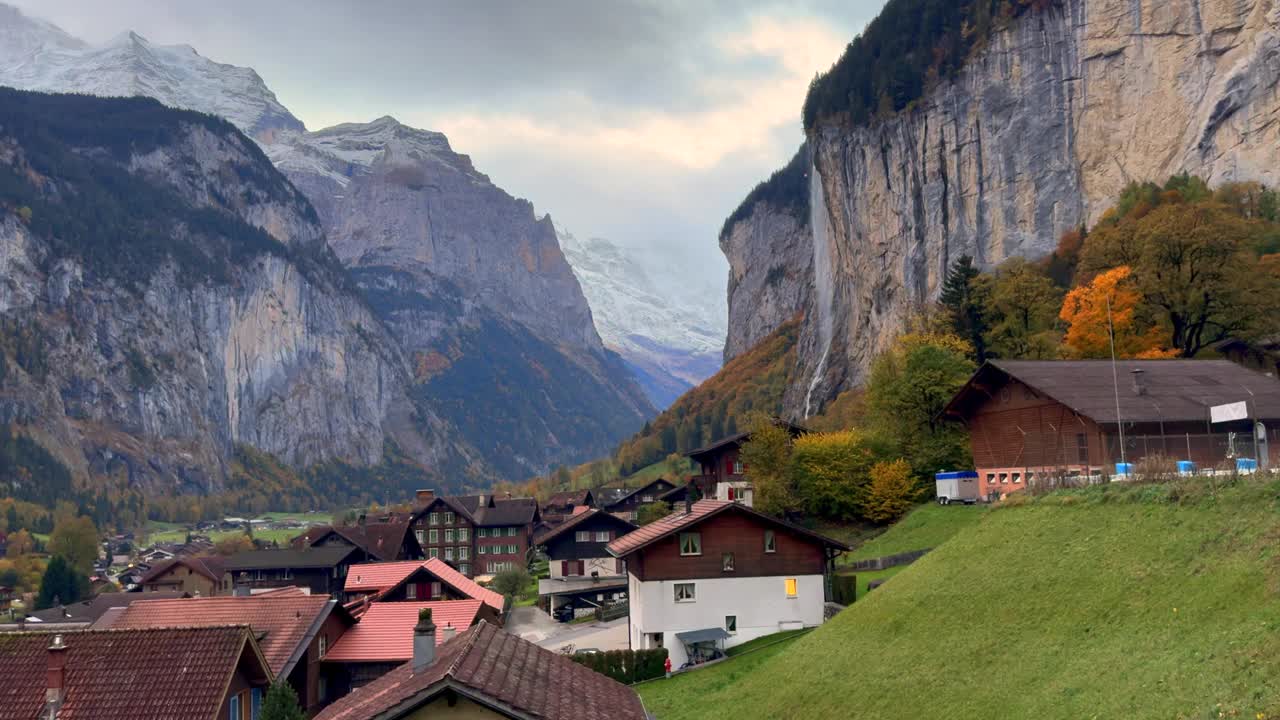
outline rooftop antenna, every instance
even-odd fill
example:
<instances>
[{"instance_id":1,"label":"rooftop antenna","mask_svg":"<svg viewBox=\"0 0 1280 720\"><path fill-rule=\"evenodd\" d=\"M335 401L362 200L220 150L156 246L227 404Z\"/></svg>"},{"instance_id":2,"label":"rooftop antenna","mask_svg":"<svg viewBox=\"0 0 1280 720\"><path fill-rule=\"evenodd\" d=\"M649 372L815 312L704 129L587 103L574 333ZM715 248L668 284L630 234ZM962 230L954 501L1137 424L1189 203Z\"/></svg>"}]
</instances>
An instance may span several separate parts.
<instances>
[{"instance_id":1,"label":"rooftop antenna","mask_svg":"<svg viewBox=\"0 0 1280 720\"><path fill-rule=\"evenodd\" d=\"M1113 378L1113 386L1117 423L1119 434L1121 466L1127 466L1124 433L1119 400L1117 363L1116 358L1114 328L1109 295L1106 299Z\"/></svg>"}]
</instances>

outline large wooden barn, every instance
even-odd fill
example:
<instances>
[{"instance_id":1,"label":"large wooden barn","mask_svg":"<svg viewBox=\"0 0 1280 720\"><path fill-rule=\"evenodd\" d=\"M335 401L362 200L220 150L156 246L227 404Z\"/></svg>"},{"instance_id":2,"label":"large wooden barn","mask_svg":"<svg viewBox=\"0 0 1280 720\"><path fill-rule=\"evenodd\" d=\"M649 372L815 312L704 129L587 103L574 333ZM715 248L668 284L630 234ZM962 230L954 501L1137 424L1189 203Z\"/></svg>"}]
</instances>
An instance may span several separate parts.
<instances>
[{"instance_id":1,"label":"large wooden barn","mask_svg":"<svg viewBox=\"0 0 1280 720\"><path fill-rule=\"evenodd\" d=\"M1135 465L1152 456L1195 463L1201 469L1235 466L1235 458L1255 459L1261 468L1276 467L1280 425L1280 381L1225 360L1141 360L1111 361L992 361L985 363L951 401L944 414L967 425L982 497L998 496L1050 478L1114 474L1122 461ZM1214 423L1211 407L1233 405L1225 416L1238 418Z\"/></svg>"}]
</instances>

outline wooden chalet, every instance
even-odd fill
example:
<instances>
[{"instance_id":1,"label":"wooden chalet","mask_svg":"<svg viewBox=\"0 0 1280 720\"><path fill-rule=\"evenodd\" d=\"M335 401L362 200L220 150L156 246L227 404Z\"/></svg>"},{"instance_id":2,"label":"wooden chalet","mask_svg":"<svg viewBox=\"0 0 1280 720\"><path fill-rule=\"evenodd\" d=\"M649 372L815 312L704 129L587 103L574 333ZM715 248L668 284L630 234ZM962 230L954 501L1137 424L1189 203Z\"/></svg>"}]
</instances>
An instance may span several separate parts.
<instances>
[{"instance_id":1,"label":"wooden chalet","mask_svg":"<svg viewBox=\"0 0 1280 720\"><path fill-rule=\"evenodd\" d=\"M753 505L753 490L745 463L740 459L740 449L750 440L751 432L742 432L717 440L710 445L685 453L699 468L701 473L690 480L696 486L700 497L705 498L741 502L749 506ZM787 430L794 438L807 432L806 428L781 420L774 420L775 424ZM683 501L685 497L673 495L670 499Z\"/></svg>"},{"instance_id":2,"label":"wooden chalet","mask_svg":"<svg viewBox=\"0 0 1280 720\"><path fill-rule=\"evenodd\" d=\"M661 496L676 488L676 484L663 478L658 478L642 486L627 492L620 497L603 506L604 510L634 522L641 507L658 502Z\"/></svg>"},{"instance_id":3,"label":"wooden chalet","mask_svg":"<svg viewBox=\"0 0 1280 720\"><path fill-rule=\"evenodd\" d=\"M416 507L410 519L413 534L424 550L427 558L438 558L455 565L461 573L469 577L489 576L507 570L527 567L534 529L540 522L539 506L533 498L496 497L492 495L438 496L431 490L418 490L416 497Z\"/></svg>"}]
</instances>

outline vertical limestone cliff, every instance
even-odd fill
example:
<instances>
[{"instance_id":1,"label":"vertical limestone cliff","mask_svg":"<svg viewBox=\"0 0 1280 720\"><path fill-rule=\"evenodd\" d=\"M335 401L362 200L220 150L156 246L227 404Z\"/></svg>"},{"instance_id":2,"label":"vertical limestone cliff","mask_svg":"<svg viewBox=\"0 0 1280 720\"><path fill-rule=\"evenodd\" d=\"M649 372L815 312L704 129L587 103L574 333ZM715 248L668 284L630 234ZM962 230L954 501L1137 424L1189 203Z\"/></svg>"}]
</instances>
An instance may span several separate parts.
<instances>
[{"instance_id":1,"label":"vertical limestone cliff","mask_svg":"<svg viewBox=\"0 0 1280 720\"><path fill-rule=\"evenodd\" d=\"M1275 0L1062 0L1029 12L993 33L955 76L897 115L863 125L819 123L808 137L822 201L814 204L826 232L810 232L815 252L786 269L803 278L808 257L830 258L831 283L809 303L813 308L830 307L831 333L824 338L818 313L809 312L800 343L799 380L787 393L787 409L804 416L806 397L815 406L861 381L873 356L887 346L913 307L936 299L949 262L966 253L988 268L1012 256L1038 257L1050 253L1061 233L1096 220L1127 182L1164 179L1184 170L1215 182L1251 179L1274 185L1280 170L1280 7ZM739 347L777 320L775 311L734 307L758 298L731 296L731 328L730 346ZM734 278L761 271L740 266L761 253L758 249L728 252ZM776 244L789 242L772 233L762 240Z\"/></svg>"}]
</instances>

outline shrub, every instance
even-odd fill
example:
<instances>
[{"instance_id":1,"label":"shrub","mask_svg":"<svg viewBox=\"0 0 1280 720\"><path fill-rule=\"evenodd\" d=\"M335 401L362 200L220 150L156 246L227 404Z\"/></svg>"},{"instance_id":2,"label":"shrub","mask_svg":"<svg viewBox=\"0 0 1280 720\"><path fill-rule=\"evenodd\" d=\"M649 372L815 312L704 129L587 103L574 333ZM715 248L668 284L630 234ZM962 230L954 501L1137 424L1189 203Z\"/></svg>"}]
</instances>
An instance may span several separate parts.
<instances>
[{"instance_id":1,"label":"shrub","mask_svg":"<svg viewBox=\"0 0 1280 720\"><path fill-rule=\"evenodd\" d=\"M591 669L624 684L631 684L665 676L665 662L669 652L664 648L645 650L618 650L581 655L571 655L570 659Z\"/></svg>"},{"instance_id":2,"label":"shrub","mask_svg":"<svg viewBox=\"0 0 1280 720\"><path fill-rule=\"evenodd\" d=\"M864 515L868 520L884 523L893 522L902 516L914 505L920 494L912 474L910 465L907 461L900 459L889 463L881 462L873 466L870 471L871 480Z\"/></svg>"}]
</instances>

